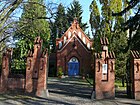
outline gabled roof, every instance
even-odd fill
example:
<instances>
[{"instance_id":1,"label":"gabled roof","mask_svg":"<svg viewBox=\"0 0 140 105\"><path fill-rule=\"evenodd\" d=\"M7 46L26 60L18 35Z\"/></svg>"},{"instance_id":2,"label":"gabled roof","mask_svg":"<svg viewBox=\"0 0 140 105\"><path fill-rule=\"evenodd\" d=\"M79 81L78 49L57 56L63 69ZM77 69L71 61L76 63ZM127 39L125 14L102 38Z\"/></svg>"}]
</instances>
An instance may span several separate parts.
<instances>
[{"instance_id":1,"label":"gabled roof","mask_svg":"<svg viewBox=\"0 0 140 105\"><path fill-rule=\"evenodd\" d=\"M83 47L86 51L91 51L91 50L87 48L87 47L79 37L79 36L74 34L69 40L68 38L68 41L63 45L59 51L59 52L63 50L69 43L74 37L78 40L78 41Z\"/></svg>"},{"instance_id":2,"label":"gabled roof","mask_svg":"<svg viewBox=\"0 0 140 105\"><path fill-rule=\"evenodd\" d=\"M67 31L65 32L61 38L57 39L57 42L62 42L62 44L63 44L60 50L61 50L72 40L73 36L77 38L77 39L82 45L86 50L88 50L87 45L88 44L89 44L91 48L92 44L92 42L86 34L85 36L85 34L81 28L80 27L76 19L75 18L73 22ZM66 43L63 43L64 42L64 38L67 39ZM70 31L71 36L70 38L68 34L69 34ZM85 38L85 42L87 43L82 42L84 41L83 36ZM79 32L81 35L80 36L82 37L79 37Z\"/></svg>"}]
</instances>

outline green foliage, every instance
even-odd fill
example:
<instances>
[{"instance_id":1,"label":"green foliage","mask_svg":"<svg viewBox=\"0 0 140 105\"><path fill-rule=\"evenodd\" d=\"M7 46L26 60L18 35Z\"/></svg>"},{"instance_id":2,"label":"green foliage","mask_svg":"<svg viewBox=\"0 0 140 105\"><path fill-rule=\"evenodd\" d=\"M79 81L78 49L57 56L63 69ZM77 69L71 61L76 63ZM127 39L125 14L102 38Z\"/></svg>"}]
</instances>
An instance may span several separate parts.
<instances>
[{"instance_id":1,"label":"green foliage","mask_svg":"<svg viewBox=\"0 0 140 105\"><path fill-rule=\"evenodd\" d=\"M75 0L69 5L71 6L66 9L68 10L65 10L65 7L60 3L58 6L54 20L54 22L52 22L50 28L51 26L51 40L50 44L52 47L52 52L55 52L55 44L56 38L60 38L67 30L71 25L72 21L73 23L74 18L77 18L77 22L78 21L81 28L85 31L87 28L87 23L82 23L82 12L83 14L82 6L78 3L80 2ZM88 33L87 35L89 35Z\"/></svg>"},{"instance_id":2,"label":"green foliage","mask_svg":"<svg viewBox=\"0 0 140 105\"><path fill-rule=\"evenodd\" d=\"M16 46L19 50L20 48L20 53L22 57L27 55L28 50L31 49L32 49L35 37L38 36L40 36L43 41L44 41L43 46L44 48L48 47L49 40L50 36L50 31L48 22L44 19L40 19L40 17L46 17L46 11L44 6L43 5L43 0L28 0L30 1L26 4L24 4L24 7L22 15L17 26L18 28L18 29L15 34L15 39L19 41L16 44Z\"/></svg>"},{"instance_id":3,"label":"green foliage","mask_svg":"<svg viewBox=\"0 0 140 105\"><path fill-rule=\"evenodd\" d=\"M72 22L73 22L74 18L77 18L78 21L80 26L83 30L84 31L88 28L87 25L87 23L82 23L82 14L83 12L82 7L79 2L80 1L74 0L71 4L69 8L68 6L67 12L67 16L69 27Z\"/></svg>"},{"instance_id":4,"label":"green foliage","mask_svg":"<svg viewBox=\"0 0 140 105\"><path fill-rule=\"evenodd\" d=\"M122 0L113 0L109 1L105 0L99 1L101 8L100 6L101 11L99 11L99 7L96 0L93 0L90 6L90 12L91 10L90 18L91 30L94 34L94 41L93 46L96 51L101 51L100 38L103 37L107 37L109 41L109 50L113 50L115 52L116 58L116 76L120 78L126 74L126 61L128 54L127 52L126 54L127 40L127 33L122 31L121 28L121 22L123 22L125 21L123 16L115 17L112 16L112 11L115 12L117 12L123 9L123 4Z\"/></svg>"},{"instance_id":5,"label":"green foliage","mask_svg":"<svg viewBox=\"0 0 140 105\"><path fill-rule=\"evenodd\" d=\"M62 67L59 67L58 70L57 75L58 77L63 75L63 71Z\"/></svg>"},{"instance_id":6,"label":"green foliage","mask_svg":"<svg viewBox=\"0 0 140 105\"><path fill-rule=\"evenodd\" d=\"M50 32L49 25L48 21L40 17L46 17L47 13L46 14L46 10L44 6L43 0L30 0L27 2L28 3L23 5L23 12L19 21L17 25L17 29L14 36L14 39L17 40L15 47L15 53L18 55L13 59L18 59L19 57L21 61L27 57L27 54L29 49L33 49L33 46L35 37L40 36L43 41L43 48L44 48L48 47L50 36Z\"/></svg>"},{"instance_id":7,"label":"green foliage","mask_svg":"<svg viewBox=\"0 0 140 105\"><path fill-rule=\"evenodd\" d=\"M60 38L63 34L68 28L69 27L68 24L66 16L66 14L64 6L61 4L59 4L57 10L54 20L56 21L52 23L51 24L50 28L51 26L51 32L50 45L52 45L52 52L54 52L56 43L54 42L56 42L56 38Z\"/></svg>"}]
</instances>

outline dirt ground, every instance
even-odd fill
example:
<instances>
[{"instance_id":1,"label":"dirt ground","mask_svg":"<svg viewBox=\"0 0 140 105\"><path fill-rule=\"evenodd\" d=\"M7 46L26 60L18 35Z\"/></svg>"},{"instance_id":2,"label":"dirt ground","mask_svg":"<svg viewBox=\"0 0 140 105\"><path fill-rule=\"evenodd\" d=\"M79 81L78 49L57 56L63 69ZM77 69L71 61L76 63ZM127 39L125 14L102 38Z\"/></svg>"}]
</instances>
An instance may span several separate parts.
<instances>
[{"instance_id":1,"label":"dirt ground","mask_svg":"<svg viewBox=\"0 0 140 105\"><path fill-rule=\"evenodd\" d=\"M140 101L136 101L133 99L129 99L125 97L121 98L122 97L116 97L116 98L112 100L106 99L108 100L91 100L92 86L84 80L82 80L78 78L67 78L69 77L61 79L55 78L49 78L48 81L48 86L49 96L47 97L37 97L33 95L28 94L24 94L26 93L22 91L18 92L14 91L10 91L4 94L0 94L0 105L140 105ZM121 94L120 92L119 94Z\"/></svg>"}]
</instances>

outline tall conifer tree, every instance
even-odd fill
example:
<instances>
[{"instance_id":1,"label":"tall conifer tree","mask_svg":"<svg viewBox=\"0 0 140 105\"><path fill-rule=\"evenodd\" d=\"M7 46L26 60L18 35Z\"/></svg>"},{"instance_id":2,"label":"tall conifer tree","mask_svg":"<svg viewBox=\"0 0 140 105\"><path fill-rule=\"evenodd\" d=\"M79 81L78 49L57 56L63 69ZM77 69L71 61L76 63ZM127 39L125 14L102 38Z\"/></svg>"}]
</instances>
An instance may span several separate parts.
<instances>
[{"instance_id":1,"label":"tall conifer tree","mask_svg":"<svg viewBox=\"0 0 140 105\"><path fill-rule=\"evenodd\" d=\"M70 6L69 8L68 6L67 12L67 16L69 27L72 22L73 22L74 18L77 18L78 21L80 26L83 30L84 31L88 28L87 23L83 23L82 20L82 14L83 12L82 7L79 2L80 1L74 0L73 1Z\"/></svg>"},{"instance_id":2,"label":"tall conifer tree","mask_svg":"<svg viewBox=\"0 0 140 105\"><path fill-rule=\"evenodd\" d=\"M122 0L110 0L112 1L104 0L100 0L99 3L101 5L101 9L97 4L97 1L95 0L93 0L90 6L90 10L91 12L90 17L90 21L91 27L94 37L94 46L95 50L99 51L101 47L100 46L99 41L100 43L100 37L106 37L108 38L110 43L109 48L109 49L114 51L116 55L116 76L120 78L124 77L126 69L126 65L127 53L126 54L125 49L127 46L127 33L122 31L121 30L121 22L125 21L124 20L124 17L120 16L118 17L114 17L112 16L112 12L117 12L123 9L123 4ZM100 12L99 10L100 8Z\"/></svg>"},{"instance_id":3,"label":"tall conifer tree","mask_svg":"<svg viewBox=\"0 0 140 105\"><path fill-rule=\"evenodd\" d=\"M16 61L20 62L24 61L22 62L26 62L22 59L27 57L28 50L33 48L34 40L36 36L40 36L43 41L43 48L49 47L48 46L49 42L50 34L49 24L47 20L40 18L42 17L46 17L46 10L44 5L43 0L28 0L27 4L24 4L23 7L23 12L19 21L17 25L17 31L15 33L15 37L14 37L17 42L15 46L15 49L13 54L15 54L16 55L12 57L15 58Z\"/></svg>"}]
</instances>

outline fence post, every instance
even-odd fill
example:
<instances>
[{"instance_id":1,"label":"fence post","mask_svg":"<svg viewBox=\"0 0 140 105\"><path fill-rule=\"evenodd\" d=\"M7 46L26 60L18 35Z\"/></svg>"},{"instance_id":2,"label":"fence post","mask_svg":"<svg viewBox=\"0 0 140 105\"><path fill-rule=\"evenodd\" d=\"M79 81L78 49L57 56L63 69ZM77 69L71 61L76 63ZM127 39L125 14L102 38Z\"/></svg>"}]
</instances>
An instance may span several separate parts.
<instances>
[{"instance_id":1,"label":"fence post","mask_svg":"<svg viewBox=\"0 0 140 105\"><path fill-rule=\"evenodd\" d=\"M131 75L132 88L131 91L132 94L132 98L135 98L135 100L140 100L140 53L137 51L131 51L131 71L130 69L131 73L130 75Z\"/></svg>"},{"instance_id":2,"label":"fence post","mask_svg":"<svg viewBox=\"0 0 140 105\"><path fill-rule=\"evenodd\" d=\"M36 95L38 96L47 97L48 93L47 92L46 84L47 86L46 81L48 74L47 75L48 71L47 73L48 67L47 68L48 64L48 52L46 49L42 54L40 58L39 71L38 79L37 90Z\"/></svg>"},{"instance_id":3,"label":"fence post","mask_svg":"<svg viewBox=\"0 0 140 105\"><path fill-rule=\"evenodd\" d=\"M9 70L9 64L12 54L12 49L6 49L6 51L7 52L3 53L2 60L2 66L1 79L1 84L0 89L1 87L0 91L4 93L4 92L8 91L7 90L8 85L7 87L8 80Z\"/></svg>"},{"instance_id":4,"label":"fence post","mask_svg":"<svg viewBox=\"0 0 140 105\"><path fill-rule=\"evenodd\" d=\"M115 98L115 84L114 86L115 78L115 56L114 52L108 52L108 45L109 43L107 38L101 38L100 41L101 41L102 49L101 55L100 53L95 53L95 98L98 99L114 98Z\"/></svg>"},{"instance_id":5,"label":"fence post","mask_svg":"<svg viewBox=\"0 0 140 105\"><path fill-rule=\"evenodd\" d=\"M33 68L33 55L32 51L29 50L27 58L26 71L26 83L25 88L26 92L30 92L29 93L33 91L33 82L32 78Z\"/></svg>"},{"instance_id":6,"label":"fence post","mask_svg":"<svg viewBox=\"0 0 140 105\"><path fill-rule=\"evenodd\" d=\"M37 85L38 77L39 73L38 75L39 70L39 66L41 53L42 49L43 39L42 41L39 35L38 38L37 36L34 42L34 47L33 60L33 76L32 74L33 82L33 91L36 91L37 89Z\"/></svg>"}]
</instances>

